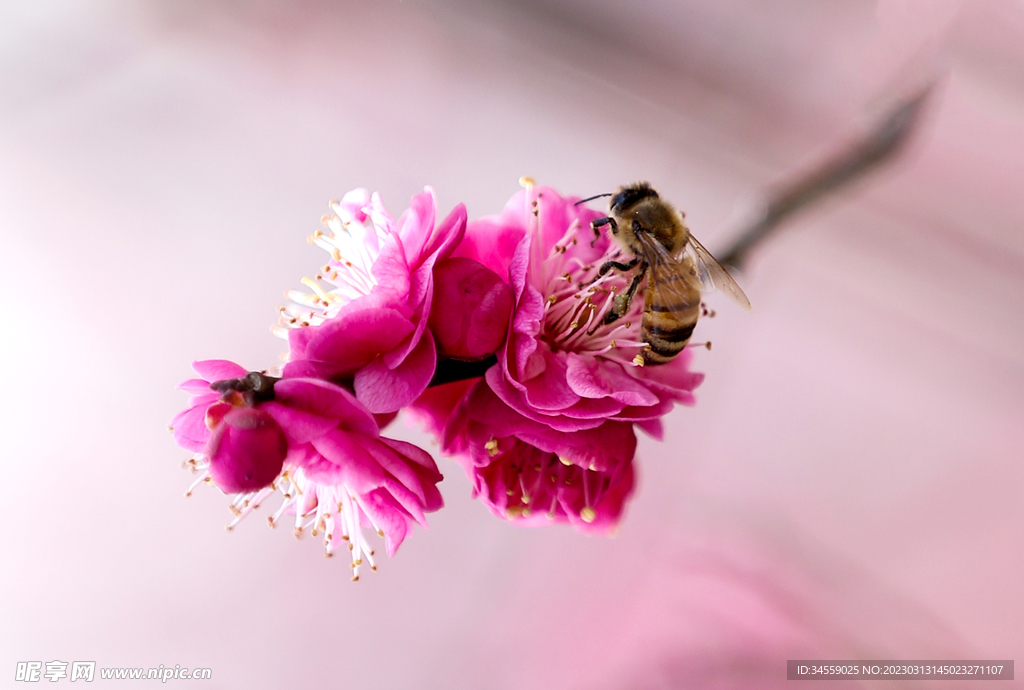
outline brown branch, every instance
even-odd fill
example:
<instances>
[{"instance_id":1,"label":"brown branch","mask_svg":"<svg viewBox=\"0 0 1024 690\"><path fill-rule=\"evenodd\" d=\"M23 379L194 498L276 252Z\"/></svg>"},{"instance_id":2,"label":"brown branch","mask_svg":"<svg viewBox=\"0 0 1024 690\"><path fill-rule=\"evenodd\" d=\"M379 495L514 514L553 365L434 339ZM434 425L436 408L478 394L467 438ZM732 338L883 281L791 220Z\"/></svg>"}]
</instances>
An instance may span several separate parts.
<instances>
[{"instance_id":1,"label":"brown branch","mask_svg":"<svg viewBox=\"0 0 1024 690\"><path fill-rule=\"evenodd\" d=\"M919 123L926 102L934 86L934 81L898 101L893 107L862 140L828 158L809 173L779 187L774 193L770 193L761 213L737 239L719 256L721 263L740 268L748 258L749 253L768 237L785 219L829 193L841 188L893 158L902 150Z\"/></svg>"},{"instance_id":2,"label":"brown branch","mask_svg":"<svg viewBox=\"0 0 1024 690\"><path fill-rule=\"evenodd\" d=\"M470 362L448 359L438 361L434 377L429 384L429 387L437 386L456 381L481 377L492 366L497 364L497 357L493 355L479 361Z\"/></svg>"}]
</instances>

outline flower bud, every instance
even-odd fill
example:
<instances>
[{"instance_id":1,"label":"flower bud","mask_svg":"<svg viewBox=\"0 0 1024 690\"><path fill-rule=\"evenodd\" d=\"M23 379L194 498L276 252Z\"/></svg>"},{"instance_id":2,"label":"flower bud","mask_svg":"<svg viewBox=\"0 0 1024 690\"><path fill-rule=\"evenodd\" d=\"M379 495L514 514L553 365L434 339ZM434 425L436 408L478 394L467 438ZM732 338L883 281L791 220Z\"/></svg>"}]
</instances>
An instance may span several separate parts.
<instances>
[{"instance_id":1,"label":"flower bud","mask_svg":"<svg viewBox=\"0 0 1024 690\"><path fill-rule=\"evenodd\" d=\"M496 352L505 340L513 301L510 288L497 274L475 260L459 257L439 261L434 270L434 297L428 324L436 338L440 354L453 359L472 361L483 359Z\"/></svg>"},{"instance_id":2,"label":"flower bud","mask_svg":"<svg viewBox=\"0 0 1024 690\"><path fill-rule=\"evenodd\" d=\"M286 436L280 426L267 412L254 408L233 408L222 415L215 425L206 450L209 460L209 472L215 484L226 493L240 493L258 490L271 484L281 472L288 447Z\"/></svg>"}]
</instances>

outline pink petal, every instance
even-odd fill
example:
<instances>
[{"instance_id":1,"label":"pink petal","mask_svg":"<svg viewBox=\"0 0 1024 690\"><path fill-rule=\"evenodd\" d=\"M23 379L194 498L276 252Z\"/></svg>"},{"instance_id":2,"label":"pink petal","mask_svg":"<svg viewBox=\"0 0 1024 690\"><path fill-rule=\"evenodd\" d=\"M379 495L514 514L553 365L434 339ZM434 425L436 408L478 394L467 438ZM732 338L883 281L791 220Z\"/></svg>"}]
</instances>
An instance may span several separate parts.
<instances>
[{"instance_id":1,"label":"pink petal","mask_svg":"<svg viewBox=\"0 0 1024 690\"><path fill-rule=\"evenodd\" d=\"M205 423L206 410L208 406L204 405L189 408L175 415L170 424L173 428L173 434L175 441L180 447L193 452L199 452L203 450L210 436L210 432Z\"/></svg>"},{"instance_id":2,"label":"pink petal","mask_svg":"<svg viewBox=\"0 0 1024 690\"><path fill-rule=\"evenodd\" d=\"M442 480L443 476L440 472L432 456L425 450L409 442L381 437L379 440L401 456L404 462L408 463L421 479L425 479L431 483L436 483Z\"/></svg>"},{"instance_id":3,"label":"pink petal","mask_svg":"<svg viewBox=\"0 0 1024 690\"><path fill-rule=\"evenodd\" d=\"M560 413L566 417L579 420L607 419L620 412L626 406L610 397L597 399L583 398L575 404Z\"/></svg>"},{"instance_id":4,"label":"pink petal","mask_svg":"<svg viewBox=\"0 0 1024 690\"><path fill-rule=\"evenodd\" d=\"M176 386L176 389L179 389L194 393L210 393L210 381L200 378L194 378L183 381Z\"/></svg>"},{"instance_id":5,"label":"pink petal","mask_svg":"<svg viewBox=\"0 0 1024 690\"><path fill-rule=\"evenodd\" d=\"M270 415L283 430L290 445L305 444L322 435L338 425L338 419L329 418L291 408L276 401L271 401L260 404L260 409Z\"/></svg>"},{"instance_id":6,"label":"pink petal","mask_svg":"<svg viewBox=\"0 0 1024 690\"><path fill-rule=\"evenodd\" d=\"M406 256L412 271L418 268L425 256L424 250L427 245L434 227L434 223L436 215L436 203L433 190L427 186L423 192L412 197L409 208L399 219L397 223L399 235L406 250Z\"/></svg>"},{"instance_id":7,"label":"pink petal","mask_svg":"<svg viewBox=\"0 0 1024 690\"><path fill-rule=\"evenodd\" d=\"M374 459L381 467L387 473L416 495L421 504L425 499L418 477L411 467L405 462L403 457L389 446L374 439L363 438L360 444Z\"/></svg>"},{"instance_id":8,"label":"pink petal","mask_svg":"<svg viewBox=\"0 0 1024 690\"><path fill-rule=\"evenodd\" d=\"M601 472L607 472L633 460L636 448L636 436L630 423L607 422L598 428L584 430L571 434L550 434L546 430L539 433L524 432L516 436L544 451L552 452L584 468L588 468Z\"/></svg>"},{"instance_id":9,"label":"pink petal","mask_svg":"<svg viewBox=\"0 0 1024 690\"><path fill-rule=\"evenodd\" d=\"M392 477L386 477L383 488L390 494L406 514L422 526L427 527L426 519L423 510L423 498L404 485L398 480Z\"/></svg>"},{"instance_id":10,"label":"pink petal","mask_svg":"<svg viewBox=\"0 0 1024 690\"><path fill-rule=\"evenodd\" d=\"M245 377L249 372L239 365L227 360L201 360L192 362L192 368L203 378L210 382L239 378Z\"/></svg>"},{"instance_id":11,"label":"pink petal","mask_svg":"<svg viewBox=\"0 0 1024 690\"><path fill-rule=\"evenodd\" d=\"M357 372L354 379L355 396L373 413L385 413L398 410L413 402L426 388L433 376L436 366L436 352L433 337L427 334L400 365L394 369L389 369L381 359L375 360Z\"/></svg>"},{"instance_id":12,"label":"pink petal","mask_svg":"<svg viewBox=\"0 0 1024 690\"><path fill-rule=\"evenodd\" d=\"M635 422L635 425L652 438L659 441L663 440L663 426L660 418L655 418L657 419L645 420Z\"/></svg>"},{"instance_id":13,"label":"pink petal","mask_svg":"<svg viewBox=\"0 0 1024 690\"><path fill-rule=\"evenodd\" d=\"M363 209L374 226L378 235L385 236L392 234L394 226L394 222L391 216L387 211L383 204L379 193L373 192L368 203Z\"/></svg>"},{"instance_id":14,"label":"pink petal","mask_svg":"<svg viewBox=\"0 0 1024 690\"><path fill-rule=\"evenodd\" d=\"M295 361L300 361L306 359L306 350L308 343L317 331L315 327L301 327L288 330L289 353L288 354L290 360Z\"/></svg>"},{"instance_id":15,"label":"pink petal","mask_svg":"<svg viewBox=\"0 0 1024 690\"><path fill-rule=\"evenodd\" d=\"M376 414L372 415L375 420L379 430L383 430L393 422L398 414L398 410L393 412Z\"/></svg>"},{"instance_id":16,"label":"pink petal","mask_svg":"<svg viewBox=\"0 0 1024 690\"><path fill-rule=\"evenodd\" d=\"M389 557L393 557L399 547L404 540L408 531L408 518L400 506L391 494L383 489L379 489L360 497L360 507L364 510L378 528L384 532L386 550Z\"/></svg>"},{"instance_id":17,"label":"pink petal","mask_svg":"<svg viewBox=\"0 0 1024 690\"><path fill-rule=\"evenodd\" d=\"M405 442L381 437L380 441L402 455L409 463L419 482L423 498L423 508L425 512L433 512L443 507L443 499L436 486L443 478L432 458L427 452L412 444Z\"/></svg>"},{"instance_id":18,"label":"pink petal","mask_svg":"<svg viewBox=\"0 0 1024 690\"><path fill-rule=\"evenodd\" d=\"M314 480L323 479L330 482L343 484L353 491L362 494L384 485L385 475L380 466L359 443L355 434L339 430L332 430L312 441L312 445L323 457L326 462L318 463L307 470Z\"/></svg>"},{"instance_id":19,"label":"pink petal","mask_svg":"<svg viewBox=\"0 0 1024 690\"><path fill-rule=\"evenodd\" d=\"M373 437L378 436L378 426L376 420L348 390L328 382L316 379L284 379L275 384L275 401L293 410L333 420L333 425Z\"/></svg>"},{"instance_id":20,"label":"pink petal","mask_svg":"<svg viewBox=\"0 0 1024 690\"><path fill-rule=\"evenodd\" d=\"M370 198L369 193L366 188L357 188L346 193L339 204L340 207L339 214L343 221L362 223L366 220L367 216L364 209L369 203Z\"/></svg>"},{"instance_id":21,"label":"pink petal","mask_svg":"<svg viewBox=\"0 0 1024 690\"><path fill-rule=\"evenodd\" d=\"M416 297L410 292L409 303L414 309L411 319L415 326L414 331L399 346L383 354L384 364L391 369L396 368L409 354L420 341L428 323L427 316L431 311L433 289L432 282L432 259L419 269L411 278L412 289L419 294L419 302L413 302Z\"/></svg>"},{"instance_id":22,"label":"pink petal","mask_svg":"<svg viewBox=\"0 0 1024 690\"><path fill-rule=\"evenodd\" d=\"M509 276L509 265L516 248L525 235L525 227L505 224L499 217L489 217L471 222L466 227L464 239L450 255L464 257L478 261L504 279Z\"/></svg>"},{"instance_id":23,"label":"pink petal","mask_svg":"<svg viewBox=\"0 0 1024 690\"><path fill-rule=\"evenodd\" d=\"M427 256L436 256L440 259L448 258L452 252L463 240L467 222L467 213L464 204L459 203L435 229L424 252Z\"/></svg>"},{"instance_id":24,"label":"pink petal","mask_svg":"<svg viewBox=\"0 0 1024 690\"><path fill-rule=\"evenodd\" d=\"M609 417L620 421L640 421L660 418L672 410L674 403L672 398L666 397L654 405L642 407L634 407L636 406L625 407L620 411Z\"/></svg>"},{"instance_id":25,"label":"pink petal","mask_svg":"<svg viewBox=\"0 0 1024 690\"><path fill-rule=\"evenodd\" d=\"M414 330L413 324L397 309L386 307L362 310L336 317L319 326L309 327L315 329L305 348L305 359L323 364L324 370L334 375L353 373L371 361L379 354L393 349L409 334Z\"/></svg>"},{"instance_id":26,"label":"pink petal","mask_svg":"<svg viewBox=\"0 0 1024 690\"><path fill-rule=\"evenodd\" d=\"M485 373L485 379L489 387L504 403L517 412L530 419L550 425L553 429L570 432L581 429L597 427L603 422L607 415L602 413L591 418L585 416L573 417L563 414L543 414L525 402L523 394L512 385L507 377L503 375L500 367L493 367ZM621 406L610 399L598 400L580 399L572 408L574 410L590 404L599 404Z\"/></svg>"},{"instance_id":27,"label":"pink petal","mask_svg":"<svg viewBox=\"0 0 1024 690\"><path fill-rule=\"evenodd\" d=\"M371 271L378 284L377 290L391 294L396 300L404 303L408 301L408 296L410 289L410 276L411 268L406 257L406 250L403 246L402 241L397 235L391 234L385 239L380 253L374 263Z\"/></svg>"},{"instance_id":28,"label":"pink petal","mask_svg":"<svg viewBox=\"0 0 1024 690\"><path fill-rule=\"evenodd\" d=\"M656 404L660 399L640 382L624 372L621 364L606 360L599 360L595 357L570 353L567 356L566 376L569 387L578 395L588 398L600 398L609 397L626 405L644 406Z\"/></svg>"},{"instance_id":29,"label":"pink petal","mask_svg":"<svg viewBox=\"0 0 1024 690\"><path fill-rule=\"evenodd\" d=\"M525 398L527 403L542 412L546 411L563 410L579 401L581 397L571 389L567 381L567 364L564 352L546 356L545 361L547 365L541 374L525 382L526 388Z\"/></svg>"}]
</instances>

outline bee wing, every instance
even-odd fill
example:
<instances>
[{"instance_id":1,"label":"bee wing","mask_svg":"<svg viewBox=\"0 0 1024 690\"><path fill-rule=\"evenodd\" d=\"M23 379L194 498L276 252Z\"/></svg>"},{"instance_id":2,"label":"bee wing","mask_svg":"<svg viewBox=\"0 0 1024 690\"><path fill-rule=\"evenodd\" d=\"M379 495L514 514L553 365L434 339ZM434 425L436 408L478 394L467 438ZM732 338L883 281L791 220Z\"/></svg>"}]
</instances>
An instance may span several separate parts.
<instances>
[{"instance_id":1,"label":"bee wing","mask_svg":"<svg viewBox=\"0 0 1024 690\"><path fill-rule=\"evenodd\" d=\"M636 236L643 250L643 259L650 268L648 275L653 303L668 309L671 313L679 315L692 305L693 293L689 288L699 288L699 276L690 261L681 261L673 257L663 245L647 233L637 232ZM659 279L658 277L667 275L672 276L672 280Z\"/></svg>"},{"instance_id":2,"label":"bee wing","mask_svg":"<svg viewBox=\"0 0 1024 690\"><path fill-rule=\"evenodd\" d=\"M720 290L736 303L747 311L751 310L750 302L743 291L728 272L691 233L683 253L688 254L694 261L702 287L705 292Z\"/></svg>"}]
</instances>

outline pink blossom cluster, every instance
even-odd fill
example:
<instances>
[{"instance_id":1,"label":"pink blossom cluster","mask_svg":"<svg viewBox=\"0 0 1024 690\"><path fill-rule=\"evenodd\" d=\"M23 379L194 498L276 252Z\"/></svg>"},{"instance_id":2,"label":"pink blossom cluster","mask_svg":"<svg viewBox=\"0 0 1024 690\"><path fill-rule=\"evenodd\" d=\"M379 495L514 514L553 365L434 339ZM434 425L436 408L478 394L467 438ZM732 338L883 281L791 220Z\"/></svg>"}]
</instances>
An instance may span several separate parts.
<instances>
[{"instance_id":1,"label":"pink blossom cluster","mask_svg":"<svg viewBox=\"0 0 1024 690\"><path fill-rule=\"evenodd\" d=\"M286 362L279 370L252 371L220 359L193 363L198 376L180 385L194 396L171 423L177 443L194 454L188 463L203 480L233 495L231 527L276 492L285 497L269 524L294 515L296 533L322 534L328 556L344 543L351 553L355 579L364 561L373 568L373 551L362 530L376 530L392 556L414 523L426 526L425 515L443 506L437 483L443 478L431 456L417 446L382 436L382 430L400 410L407 410L438 438L442 451L462 464L479 499L496 515L518 524L567 522L585 531L607 532L618 523L635 484L636 428L659 438L662 418L677 402L691 404L702 375L690 372L688 351L661 367L642 366L641 299L625 317L607 325L602 318L629 277L597 269L618 251L605 236L596 239L590 224L602 215L551 189L530 184L511 199L501 214L470 222L461 203L440 222L432 189L417 195L397 221L388 214L379 196L358 188L336 202L311 240L330 255L315 278L302 280L308 291L289 291L290 305L282 308L276 332L289 341Z\"/></svg>"}]
</instances>

